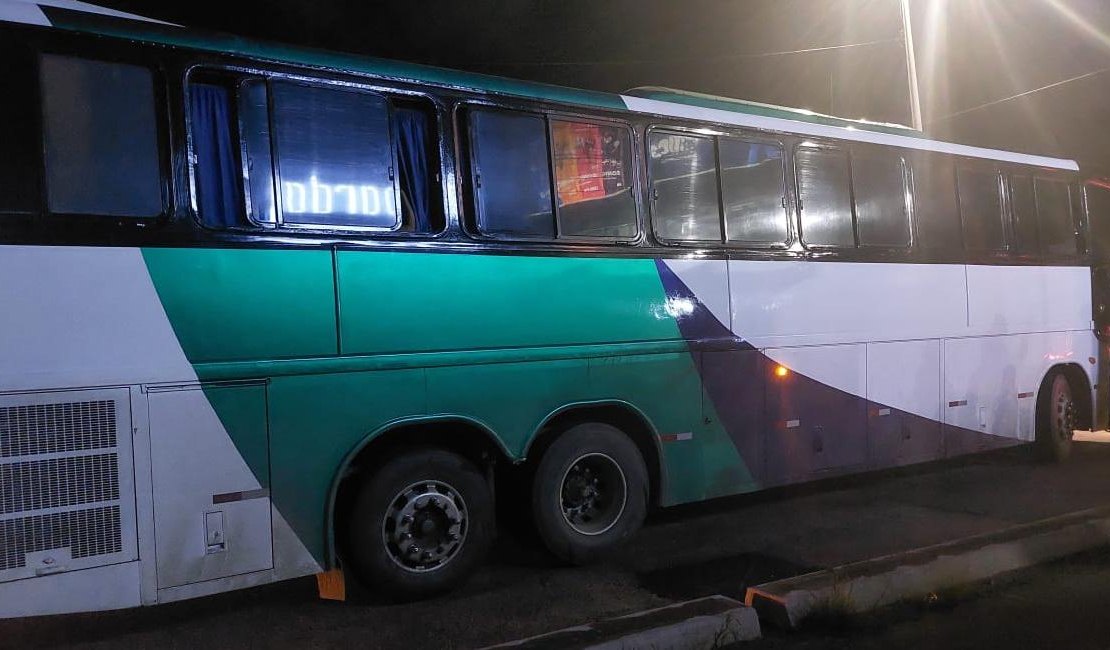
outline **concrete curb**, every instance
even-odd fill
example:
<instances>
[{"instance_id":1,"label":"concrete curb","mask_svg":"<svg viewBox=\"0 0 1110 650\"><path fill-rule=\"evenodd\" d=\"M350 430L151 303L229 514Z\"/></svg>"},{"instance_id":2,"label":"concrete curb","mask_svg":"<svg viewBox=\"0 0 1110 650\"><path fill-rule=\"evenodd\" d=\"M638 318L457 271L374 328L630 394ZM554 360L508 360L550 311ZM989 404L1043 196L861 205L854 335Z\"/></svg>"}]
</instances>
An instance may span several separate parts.
<instances>
[{"instance_id":1,"label":"concrete curb","mask_svg":"<svg viewBox=\"0 0 1110 650\"><path fill-rule=\"evenodd\" d=\"M760 623L756 611L735 600L721 596L711 596L606 620L494 646L485 649L541 650L570 648L597 650L618 650L638 648L651 648L655 650L705 650L761 637Z\"/></svg>"},{"instance_id":2,"label":"concrete curb","mask_svg":"<svg viewBox=\"0 0 1110 650\"><path fill-rule=\"evenodd\" d=\"M810 613L823 608L845 613L866 611L903 600L926 597L930 593L1035 565L1110 543L1110 508L1095 508L1015 526L1002 530L811 573L748 588L744 603L755 609L763 621L785 628L794 628Z\"/></svg>"}]
</instances>

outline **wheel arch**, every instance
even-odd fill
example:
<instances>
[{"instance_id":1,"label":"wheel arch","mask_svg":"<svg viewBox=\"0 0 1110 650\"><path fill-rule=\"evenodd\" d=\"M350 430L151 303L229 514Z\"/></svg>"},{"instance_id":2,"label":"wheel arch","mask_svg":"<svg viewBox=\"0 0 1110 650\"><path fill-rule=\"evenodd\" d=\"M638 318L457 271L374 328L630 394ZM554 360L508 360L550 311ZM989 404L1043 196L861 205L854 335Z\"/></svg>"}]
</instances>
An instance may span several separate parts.
<instances>
[{"instance_id":1,"label":"wheel arch","mask_svg":"<svg viewBox=\"0 0 1110 650\"><path fill-rule=\"evenodd\" d=\"M647 468L649 477L649 504L657 505L661 502L667 486L667 475L659 435L651 420L641 409L624 400L613 399L571 403L562 406L548 414L534 430L524 449L523 456L526 462L535 463L547 448L565 431L576 424L587 422L598 422L608 424L618 429L632 440L639 450Z\"/></svg>"},{"instance_id":2,"label":"wheel arch","mask_svg":"<svg viewBox=\"0 0 1110 650\"><path fill-rule=\"evenodd\" d=\"M346 496L345 489L356 478L391 456L404 450L425 447L435 447L458 453L485 470L498 461L517 462L502 440L485 423L470 417L454 415L433 415L403 418L387 422L364 437L348 451L335 471L329 490L324 523L325 539L325 569L338 566L337 528L340 524L339 512Z\"/></svg>"}]
</instances>

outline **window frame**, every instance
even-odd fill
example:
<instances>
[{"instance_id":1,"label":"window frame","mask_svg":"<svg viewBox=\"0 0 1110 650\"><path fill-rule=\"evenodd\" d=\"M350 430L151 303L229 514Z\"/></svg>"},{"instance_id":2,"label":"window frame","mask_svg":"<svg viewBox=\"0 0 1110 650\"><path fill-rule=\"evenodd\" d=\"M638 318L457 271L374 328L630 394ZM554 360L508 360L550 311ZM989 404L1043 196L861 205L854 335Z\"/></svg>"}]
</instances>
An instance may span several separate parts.
<instances>
[{"instance_id":1,"label":"window frame","mask_svg":"<svg viewBox=\"0 0 1110 650\"><path fill-rule=\"evenodd\" d=\"M860 249L858 230L856 222L856 211L851 163L851 142L831 142L820 140L803 139L795 144L791 150L791 162L795 191L795 202L798 230L798 241L805 250L824 253L829 252L855 251ZM801 150L822 151L832 151L842 153L845 159L848 184L848 202L850 210L850 218L853 241L852 246L807 243L805 239L805 228L803 224L804 206L802 198L803 190L803 185L800 181L797 162L798 154ZM880 246L877 250L884 250Z\"/></svg>"},{"instance_id":2,"label":"window frame","mask_svg":"<svg viewBox=\"0 0 1110 650\"><path fill-rule=\"evenodd\" d=\"M916 237L914 215L914 197L910 166L903 148L890 146L853 143L848 148L850 188L852 215L857 250L903 252L908 251L917 244ZM902 213L905 219L906 231L908 236L906 244L899 245L865 244L860 231L859 214L856 192L856 173L855 162L857 158L880 160L887 158L898 161L901 180Z\"/></svg>"},{"instance_id":3,"label":"window frame","mask_svg":"<svg viewBox=\"0 0 1110 650\"><path fill-rule=\"evenodd\" d=\"M463 231L476 239L493 242L592 245L616 245L631 246L641 243L644 237L644 214L641 197L641 177L636 152L639 146L636 130L630 122L541 106L517 106L477 100L460 100L456 107L456 114L462 122L462 128L457 130L465 134L467 177L465 182L472 217L463 220ZM488 233L482 227L477 181L482 172L478 159L478 145L471 116L477 111L532 115L543 120L547 148L548 182L550 187L554 237L509 236ZM552 121L574 122L620 128L626 132L629 138L628 161L630 176L629 190L635 209L635 234L627 238L599 236L562 236L559 214L557 177Z\"/></svg>"},{"instance_id":4,"label":"window frame","mask_svg":"<svg viewBox=\"0 0 1110 650\"><path fill-rule=\"evenodd\" d=\"M43 219L54 222L93 224L111 223L117 227L141 229L169 224L173 216L173 194L171 130L167 83L169 78L165 66L157 56L141 57L140 54L152 52L149 47L140 47L137 54L133 49L122 56L115 47L110 50L101 47L70 47L47 45L37 47L30 45L35 68L35 100L38 105L38 140L40 144L39 166L40 214ZM156 214L136 216L123 216L99 212L92 213L57 212L50 209L48 169L48 157L46 147L47 118L45 102L43 97L42 58L49 55L116 65L125 65L143 69L150 74L153 115L156 142L161 210Z\"/></svg>"},{"instance_id":5,"label":"window frame","mask_svg":"<svg viewBox=\"0 0 1110 650\"><path fill-rule=\"evenodd\" d=\"M445 237L450 229L451 204L446 180L449 176L443 151L445 112L443 103L434 95L427 92L368 82L364 79L336 79L241 65L204 62L194 62L185 67L181 77L189 196L187 205L192 221L203 230L215 232L260 233L306 236L330 233L371 237L388 240L431 240ZM383 96L388 106L390 159L394 172L394 201L397 206L397 224L391 228L368 226L309 224L288 224L284 219L281 191L278 146L274 132L274 106L271 85L274 80L312 87L335 88ZM225 76L234 81L235 126L239 142L236 148L242 169L244 225L229 227L212 227L204 223L198 209L192 116L189 111L191 86L197 73ZM439 190L433 193L440 201L439 209L443 222L438 230L431 232L413 232L402 230L403 221L400 211L400 202L398 154L394 140L394 96L426 102L431 109L435 122L431 135L435 140L436 159L432 167ZM249 189L251 177L245 153L245 142L242 136L242 117L239 109L240 85L251 79L261 80L266 84L268 126L270 130L271 172L273 180L276 221L271 225L254 220L250 210L251 200Z\"/></svg>"},{"instance_id":6,"label":"window frame","mask_svg":"<svg viewBox=\"0 0 1110 650\"><path fill-rule=\"evenodd\" d=\"M738 250L781 251L789 249L799 238L796 222L797 215L796 202L792 196L790 147L785 138L759 131L721 129L718 125L709 124L699 127L683 126L666 123L652 123L645 128L642 146L646 176L645 190L649 195L647 199L651 234L658 243L668 247L703 249L713 247ZM712 139L714 148L717 179L718 209L721 228L721 240L685 240L664 238L659 235L655 226L657 217L654 199L650 195L654 190L654 179L651 175L651 161L648 146L652 134L657 132L688 137L702 137ZM781 151L783 216L786 224L787 238L783 243L736 240L729 240L724 194L724 186L720 155L720 142L721 138L741 141L750 144L774 145Z\"/></svg>"}]
</instances>

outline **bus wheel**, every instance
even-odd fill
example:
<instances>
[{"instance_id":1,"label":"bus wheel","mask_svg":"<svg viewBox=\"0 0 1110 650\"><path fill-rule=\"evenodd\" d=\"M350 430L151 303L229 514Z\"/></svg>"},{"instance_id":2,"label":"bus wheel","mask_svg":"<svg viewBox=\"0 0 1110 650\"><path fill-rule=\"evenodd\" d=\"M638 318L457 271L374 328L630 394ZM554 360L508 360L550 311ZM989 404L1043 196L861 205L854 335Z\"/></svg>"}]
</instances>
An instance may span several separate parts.
<instances>
[{"instance_id":1,"label":"bus wheel","mask_svg":"<svg viewBox=\"0 0 1110 650\"><path fill-rule=\"evenodd\" d=\"M615 547L639 529L646 514L648 491L647 473L644 462L635 444L618 429L603 423L583 423L566 430L545 452L536 471L532 490L533 514L539 534L548 548L562 560L575 564L588 563Z\"/></svg>"},{"instance_id":2,"label":"bus wheel","mask_svg":"<svg viewBox=\"0 0 1110 650\"><path fill-rule=\"evenodd\" d=\"M477 467L462 457L442 450L418 450L397 456L369 475L359 487L350 512L347 557L356 577L385 596L400 600L419 599L447 591L462 583L484 558L492 539L493 511L492 497L487 483Z\"/></svg>"},{"instance_id":3,"label":"bus wheel","mask_svg":"<svg viewBox=\"0 0 1110 650\"><path fill-rule=\"evenodd\" d=\"M1045 460L1059 462L1066 460L1071 453L1073 432L1077 424L1077 406L1073 397L1070 383L1063 373L1055 372L1045 381L1040 392L1037 409L1037 429L1036 442L1040 458Z\"/></svg>"}]
</instances>

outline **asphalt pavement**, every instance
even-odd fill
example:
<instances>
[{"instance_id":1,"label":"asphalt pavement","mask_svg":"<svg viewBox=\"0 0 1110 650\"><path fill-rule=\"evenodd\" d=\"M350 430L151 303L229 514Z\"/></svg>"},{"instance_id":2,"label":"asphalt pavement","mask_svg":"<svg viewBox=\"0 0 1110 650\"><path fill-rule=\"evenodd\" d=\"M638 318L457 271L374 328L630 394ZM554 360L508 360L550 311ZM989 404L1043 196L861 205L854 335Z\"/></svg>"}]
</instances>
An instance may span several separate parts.
<instances>
[{"instance_id":1,"label":"asphalt pavement","mask_svg":"<svg viewBox=\"0 0 1110 650\"><path fill-rule=\"evenodd\" d=\"M635 540L609 561L586 569L559 566L524 529L502 535L486 567L460 591L434 600L406 605L385 604L364 593L347 603L318 601L311 578L190 601L130 611L0 621L0 647L127 647L131 648L266 647L472 648L528 636L714 593L741 599L747 586L806 572L925 546L1089 508L1110 505L1110 444L1081 443L1067 465L1040 465L1023 449L759 493L655 513ZM845 647L856 640L880 647L918 647L934 635L958 643L961 623L974 626L984 640L993 626L1024 624L1047 630L1050 623L1027 613L1009 618L981 603L993 600L968 592L949 610L922 608L909 618L884 619L882 613L861 628L855 619L842 634L820 630L789 637L773 635L759 644ZM1072 617L1090 617L1090 637L1109 640L1095 647L1110 647L1110 605L1110 580L1064 578L1053 583L1063 588L1073 584L1085 605L1066 610ZM1110 577L1110 559L1102 558L1106 577ZM1072 598L1057 589L1052 598ZM1019 597L1036 598L1018 589Z\"/></svg>"}]
</instances>

